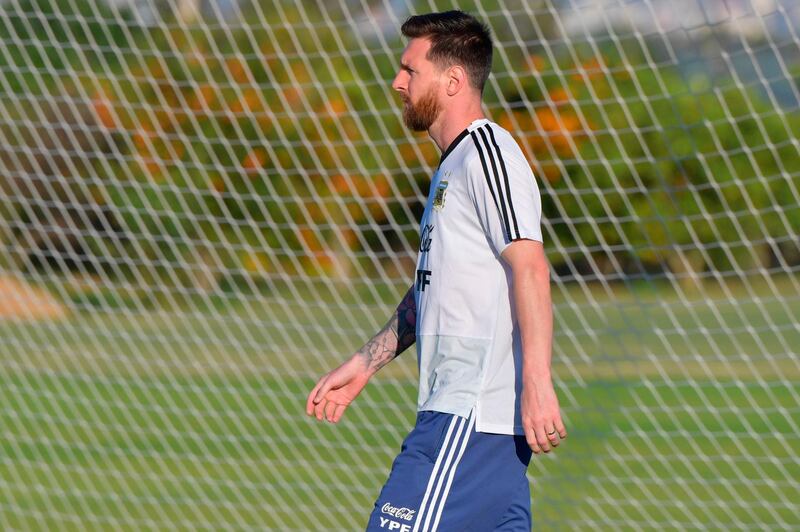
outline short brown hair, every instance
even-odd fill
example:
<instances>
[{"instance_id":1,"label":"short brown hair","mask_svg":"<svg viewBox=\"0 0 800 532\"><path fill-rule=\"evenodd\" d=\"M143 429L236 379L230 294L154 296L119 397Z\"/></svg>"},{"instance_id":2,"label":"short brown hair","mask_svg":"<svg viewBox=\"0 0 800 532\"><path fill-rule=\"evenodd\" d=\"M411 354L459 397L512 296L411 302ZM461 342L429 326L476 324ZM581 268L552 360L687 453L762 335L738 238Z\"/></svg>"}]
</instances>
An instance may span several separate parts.
<instances>
[{"instance_id":1,"label":"short brown hair","mask_svg":"<svg viewBox=\"0 0 800 532\"><path fill-rule=\"evenodd\" d=\"M489 28L470 15L461 11L455 10L444 12L410 16L401 27L402 34L409 38L427 38L432 42L426 58L441 68L445 68L455 65L462 65L466 70L470 84L482 92L491 70L492 58L492 42Z\"/></svg>"}]
</instances>

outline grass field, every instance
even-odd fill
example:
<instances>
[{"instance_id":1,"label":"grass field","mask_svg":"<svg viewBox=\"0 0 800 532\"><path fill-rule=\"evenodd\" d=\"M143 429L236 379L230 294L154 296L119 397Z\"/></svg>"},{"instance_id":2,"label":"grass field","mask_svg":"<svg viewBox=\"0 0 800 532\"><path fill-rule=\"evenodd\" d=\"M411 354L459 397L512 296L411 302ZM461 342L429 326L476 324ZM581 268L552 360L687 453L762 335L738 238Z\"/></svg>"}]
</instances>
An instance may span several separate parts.
<instances>
[{"instance_id":1,"label":"grass field","mask_svg":"<svg viewBox=\"0 0 800 532\"><path fill-rule=\"evenodd\" d=\"M149 528L359 530L413 419L416 393L414 353L408 353L380 374L338 427L312 422L303 415L304 397L317 374L356 348L366 332L384 321L395 286L370 294L356 292L339 298L338 308L323 296L261 298L248 302L221 301L201 312L138 312L135 305L85 307L62 322L29 324L0 321L0 527L4 529L137 530ZM793 278L710 287L687 299L665 285L554 288L557 328L553 368L570 437L555 454L534 458L530 471L536 530L665 528L800 529L800 353L800 294Z\"/></svg>"}]
</instances>

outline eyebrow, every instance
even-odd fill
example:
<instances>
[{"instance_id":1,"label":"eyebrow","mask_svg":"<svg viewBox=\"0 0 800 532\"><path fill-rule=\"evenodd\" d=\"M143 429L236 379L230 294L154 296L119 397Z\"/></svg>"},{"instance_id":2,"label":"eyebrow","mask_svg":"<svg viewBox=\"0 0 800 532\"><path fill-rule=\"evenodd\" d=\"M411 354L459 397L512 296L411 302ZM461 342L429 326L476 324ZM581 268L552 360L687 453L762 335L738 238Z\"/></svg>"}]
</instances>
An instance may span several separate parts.
<instances>
[{"instance_id":1,"label":"eyebrow","mask_svg":"<svg viewBox=\"0 0 800 532\"><path fill-rule=\"evenodd\" d=\"M406 63L401 61L400 64L400 65L402 69L410 72L414 72L414 70L411 66Z\"/></svg>"}]
</instances>

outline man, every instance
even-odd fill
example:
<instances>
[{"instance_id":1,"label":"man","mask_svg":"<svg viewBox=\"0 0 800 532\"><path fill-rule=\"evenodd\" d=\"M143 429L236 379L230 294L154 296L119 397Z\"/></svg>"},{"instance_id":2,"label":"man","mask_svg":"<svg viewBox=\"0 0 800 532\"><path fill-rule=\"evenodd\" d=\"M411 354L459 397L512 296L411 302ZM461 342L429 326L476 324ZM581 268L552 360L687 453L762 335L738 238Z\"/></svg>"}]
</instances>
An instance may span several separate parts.
<instances>
[{"instance_id":1,"label":"man","mask_svg":"<svg viewBox=\"0 0 800 532\"><path fill-rule=\"evenodd\" d=\"M544 254L540 225L541 202L533 174L520 148L507 132L484 117L480 100L491 67L492 47L489 29L460 10L411 17L402 25L402 33L410 39L401 57L401 67L392 84L404 103L403 120L412 131L427 131L442 152L421 223L416 279L386 326L341 366L321 378L308 396L307 414L336 423L373 374L416 341L420 377L417 423L406 439L371 514L367 530L425 531L430 530L531 530L530 499L526 471L532 453L548 452L567 436L550 375L552 320L548 265Z\"/></svg>"}]
</instances>

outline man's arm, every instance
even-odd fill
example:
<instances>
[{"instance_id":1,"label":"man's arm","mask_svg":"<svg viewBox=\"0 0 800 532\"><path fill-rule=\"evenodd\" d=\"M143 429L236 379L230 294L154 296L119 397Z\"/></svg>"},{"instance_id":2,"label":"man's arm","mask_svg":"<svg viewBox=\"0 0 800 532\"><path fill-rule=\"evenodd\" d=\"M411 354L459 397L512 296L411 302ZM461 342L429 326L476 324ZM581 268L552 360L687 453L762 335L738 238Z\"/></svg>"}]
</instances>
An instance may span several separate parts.
<instances>
[{"instance_id":1,"label":"man's arm","mask_svg":"<svg viewBox=\"0 0 800 532\"><path fill-rule=\"evenodd\" d=\"M414 343L416 339L416 306L413 285L408 291L385 326L353 356L359 356L364 360L371 376Z\"/></svg>"},{"instance_id":2,"label":"man's arm","mask_svg":"<svg viewBox=\"0 0 800 532\"><path fill-rule=\"evenodd\" d=\"M558 400L553 387L551 375L551 359L553 324L549 269L541 242L530 240L518 240L513 242L503 251L502 256L511 266L513 279L513 293L518 323L521 334L523 353L521 415L527 441L534 453L547 452L559 444L559 438L565 438L567 434L560 415Z\"/></svg>"},{"instance_id":3,"label":"man's arm","mask_svg":"<svg viewBox=\"0 0 800 532\"><path fill-rule=\"evenodd\" d=\"M365 386L371 376L414 343L416 339L416 304L412 285L385 326L358 350L349 360L320 379L307 397L306 414L315 416L319 420L325 419L335 423L339 421L348 405L352 402Z\"/></svg>"}]
</instances>

